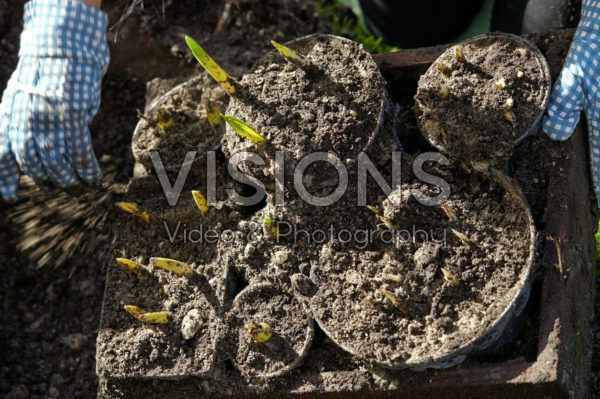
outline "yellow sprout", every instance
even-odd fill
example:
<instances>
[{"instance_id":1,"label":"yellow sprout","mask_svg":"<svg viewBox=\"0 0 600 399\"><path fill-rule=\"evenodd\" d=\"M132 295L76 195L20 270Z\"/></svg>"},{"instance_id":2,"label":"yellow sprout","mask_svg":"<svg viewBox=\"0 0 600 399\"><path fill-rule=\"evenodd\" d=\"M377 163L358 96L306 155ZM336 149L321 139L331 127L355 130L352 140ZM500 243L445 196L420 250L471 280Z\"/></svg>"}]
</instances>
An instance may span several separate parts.
<instances>
[{"instance_id":1,"label":"yellow sprout","mask_svg":"<svg viewBox=\"0 0 600 399\"><path fill-rule=\"evenodd\" d=\"M457 219L456 215L453 210L446 205L442 205L441 207L442 209L450 220L452 221L456 221Z\"/></svg>"},{"instance_id":2,"label":"yellow sprout","mask_svg":"<svg viewBox=\"0 0 600 399\"><path fill-rule=\"evenodd\" d=\"M511 124L514 128L516 125L516 117L514 113L510 111L509 111L505 113L505 117Z\"/></svg>"},{"instance_id":3,"label":"yellow sprout","mask_svg":"<svg viewBox=\"0 0 600 399\"><path fill-rule=\"evenodd\" d=\"M270 326L265 323L260 323L258 324L250 323L245 326L245 329L249 336L255 341L259 343L265 343L271 338L272 334L272 330Z\"/></svg>"},{"instance_id":4,"label":"yellow sprout","mask_svg":"<svg viewBox=\"0 0 600 399\"><path fill-rule=\"evenodd\" d=\"M264 221L264 223L275 239L278 239L279 237L279 229L276 227L272 225L272 218L270 217L266 217Z\"/></svg>"},{"instance_id":5,"label":"yellow sprout","mask_svg":"<svg viewBox=\"0 0 600 399\"><path fill-rule=\"evenodd\" d=\"M390 230L396 230L397 228L397 226L393 224L392 220L381 215L376 215L377 218Z\"/></svg>"},{"instance_id":6,"label":"yellow sprout","mask_svg":"<svg viewBox=\"0 0 600 399\"><path fill-rule=\"evenodd\" d=\"M184 263L179 261L166 258L151 258L150 263L152 266L160 268L165 270L170 271L179 275L188 277L193 276L194 272L188 265Z\"/></svg>"},{"instance_id":7,"label":"yellow sprout","mask_svg":"<svg viewBox=\"0 0 600 399\"><path fill-rule=\"evenodd\" d=\"M497 87L502 90L506 88L506 80L503 78L501 78L495 83L496 87Z\"/></svg>"},{"instance_id":8,"label":"yellow sprout","mask_svg":"<svg viewBox=\"0 0 600 399\"><path fill-rule=\"evenodd\" d=\"M394 294L393 293L382 288L380 291L390 302L404 314L406 315L407 314L407 310L403 302Z\"/></svg>"},{"instance_id":9,"label":"yellow sprout","mask_svg":"<svg viewBox=\"0 0 600 399\"><path fill-rule=\"evenodd\" d=\"M208 122L211 127L213 127L221 124L221 119L220 114L221 116L222 111L218 104L211 100L207 100L205 103L205 108Z\"/></svg>"},{"instance_id":10,"label":"yellow sprout","mask_svg":"<svg viewBox=\"0 0 600 399\"><path fill-rule=\"evenodd\" d=\"M373 212L377 215L381 213L380 209L376 207L369 205L367 205L366 208Z\"/></svg>"},{"instance_id":11,"label":"yellow sprout","mask_svg":"<svg viewBox=\"0 0 600 399\"><path fill-rule=\"evenodd\" d=\"M122 258L117 258L116 260L120 265L134 273L138 275L142 275L143 269L141 265L140 265L136 262L128 259Z\"/></svg>"},{"instance_id":12,"label":"yellow sprout","mask_svg":"<svg viewBox=\"0 0 600 399\"><path fill-rule=\"evenodd\" d=\"M240 119L234 117L221 114L220 116L229 124L229 126L241 136L245 138L255 144L259 145L263 145L267 140L251 128L250 126Z\"/></svg>"},{"instance_id":13,"label":"yellow sprout","mask_svg":"<svg viewBox=\"0 0 600 399\"><path fill-rule=\"evenodd\" d=\"M172 116L168 115L166 110L162 109L158 109L158 125L161 131L162 131L168 134L171 134L170 126L172 125L173 121L173 120Z\"/></svg>"},{"instance_id":14,"label":"yellow sprout","mask_svg":"<svg viewBox=\"0 0 600 399\"><path fill-rule=\"evenodd\" d=\"M461 46L455 46L454 51L455 57L457 61L462 62L466 62L466 60L463 53L462 48Z\"/></svg>"},{"instance_id":15,"label":"yellow sprout","mask_svg":"<svg viewBox=\"0 0 600 399\"><path fill-rule=\"evenodd\" d=\"M198 61L208 72L230 95L234 95L236 91L234 83L231 77L207 54L201 46L190 37L186 35L185 39L187 44L195 57Z\"/></svg>"},{"instance_id":16,"label":"yellow sprout","mask_svg":"<svg viewBox=\"0 0 600 399\"><path fill-rule=\"evenodd\" d=\"M401 275L387 274L385 274L385 278L395 283L403 283L405 279L405 277Z\"/></svg>"},{"instance_id":17,"label":"yellow sprout","mask_svg":"<svg viewBox=\"0 0 600 399\"><path fill-rule=\"evenodd\" d=\"M274 41L271 41L271 44L287 59L291 62L293 63L297 63L303 65L304 67L307 63L304 57L300 56L299 54L292 50Z\"/></svg>"},{"instance_id":18,"label":"yellow sprout","mask_svg":"<svg viewBox=\"0 0 600 399\"><path fill-rule=\"evenodd\" d=\"M148 212L144 210L141 209L138 205L134 203L122 202L117 202L115 205L122 210L135 216L143 220L147 223L150 223L149 216Z\"/></svg>"},{"instance_id":19,"label":"yellow sprout","mask_svg":"<svg viewBox=\"0 0 600 399\"><path fill-rule=\"evenodd\" d=\"M511 97L506 100L506 105L508 108L512 108L514 105L514 99Z\"/></svg>"},{"instance_id":20,"label":"yellow sprout","mask_svg":"<svg viewBox=\"0 0 600 399\"><path fill-rule=\"evenodd\" d=\"M522 79L524 76L524 72L520 71L517 72L517 77L518 79Z\"/></svg>"},{"instance_id":21,"label":"yellow sprout","mask_svg":"<svg viewBox=\"0 0 600 399\"><path fill-rule=\"evenodd\" d=\"M439 85L439 94L440 94L442 98L448 98L449 94L450 94L449 89L447 85L442 83L442 84Z\"/></svg>"},{"instance_id":22,"label":"yellow sprout","mask_svg":"<svg viewBox=\"0 0 600 399\"><path fill-rule=\"evenodd\" d=\"M205 216L208 211L210 208L208 204L206 199L200 192L193 190L192 193L195 202L200 211L202 216Z\"/></svg>"},{"instance_id":23,"label":"yellow sprout","mask_svg":"<svg viewBox=\"0 0 600 399\"><path fill-rule=\"evenodd\" d=\"M468 237L454 229L452 229L452 233L461 241L465 244L469 244L470 241Z\"/></svg>"},{"instance_id":24,"label":"yellow sprout","mask_svg":"<svg viewBox=\"0 0 600 399\"><path fill-rule=\"evenodd\" d=\"M152 324L166 324L168 321L168 316L166 312L151 312L149 313L139 307L130 305L127 305L123 308L133 316L133 317L142 322Z\"/></svg>"},{"instance_id":25,"label":"yellow sprout","mask_svg":"<svg viewBox=\"0 0 600 399\"><path fill-rule=\"evenodd\" d=\"M453 274L447 270L443 268L441 268L444 278L448 283L451 286L457 286L459 283L459 281L457 277Z\"/></svg>"},{"instance_id":26,"label":"yellow sprout","mask_svg":"<svg viewBox=\"0 0 600 399\"><path fill-rule=\"evenodd\" d=\"M447 75L450 73L450 69L448 66L441 62L436 62L436 64L438 68L442 74Z\"/></svg>"}]
</instances>

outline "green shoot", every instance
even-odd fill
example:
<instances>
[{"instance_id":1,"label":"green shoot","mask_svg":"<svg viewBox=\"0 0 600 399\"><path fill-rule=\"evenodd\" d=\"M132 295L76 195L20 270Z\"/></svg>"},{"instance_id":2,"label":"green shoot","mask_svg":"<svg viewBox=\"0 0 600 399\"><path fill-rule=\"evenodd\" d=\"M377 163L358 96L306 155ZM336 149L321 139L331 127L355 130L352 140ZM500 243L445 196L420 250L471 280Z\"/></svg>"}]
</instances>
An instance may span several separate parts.
<instances>
[{"instance_id":1,"label":"green shoot","mask_svg":"<svg viewBox=\"0 0 600 399\"><path fill-rule=\"evenodd\" d=\"M267 228L271 233L275 239L278 239L279 237L279 229L276 227L272 225L272 218L270 217L266 217L264 221L264 223Z\"/></svg>"},{"instance_id":2,"label":"green shoot","mask_svg":"<svg viewBox=\"0 0 600 399\"><path fill-rule=\"evenodd\" d=\"M513 129L516 125L516 117L514 113L510 111L509 111L505 113L505 118L510 122L513 127Z\"/></svg>"},{"instance_id":3,"label":"green shoot","mask_svg":"<svg viewBox=\"0 0 600 399\"><path fill-rule=\"evenodd\" d=\"M267 140L258 133L251 128L250 126L240 119L230 116L219 114L229 125L235 131L241 136L245 138L255 144L259 145L263 145Z\"/></svg>"},{"instance_id":4,"label":"green shoot","mask_svg":"<svg viewBox=\"0 0 600 399\"><path fill-rule=\"evenodd\" d=\"M202 216L204 217L210 208L205 197L199 192L194 190L193 192L192 190L192 195L196 204L200 211Z\"/></svg>"},{"instance_id":5,"label":"green shoot","mask_svg":"<svg viewBox=\"0 0 600 399\"><path fill-rule=\"evenodd\" d=\"M298 64L302 66L306 66L307 62L305 58L301 56L296 52L274 41L271 41L271 44L287 59L291 62Z\"/></svg>"},{"instance_id":6,"label":"green shoot","mask_svg":"<svg viewBox=\"0 0 600 399\"><path fill-rule=\"evenodd\" d=\"M195 57L198 61L219 84L232 96L236 94L236 90L234 82L232 78L209 56L199 44L190 37L186 35L185 39L187 44Z\"/></svg>"},{"instance_id":7,"label":"green shoot","mask_svg":"<svg viewBox=\"0 0 600 399\"><path fill-rule=\"evenodd\" d=\"M151 265L165 270L170 271L178 275L189 277L193 275L194 271L186 264L182 262L176 260L165 258L151 258L150 261Z\"/></svg>"},{"instance_id":8,"label":"green shoot","mask_svg":"<svg viewBox=\"0 0 600 399\"><path fill-rule=\"evenodd\" d=\"M503 78L501 78L495 83L496 87L502 90L504 90L506 87L506 80Z\"/></svg>"},{"instance_id":9,"label":"green shoot","mask_svg":"<svg viewBox=\"0 0 600 399\"><path fill-rule=\"evenodd\" d=\"M155 324L164 324L168 323L168 316L166 312L147 312L139 307L130 305L127 305L123 308L135 318L140 321L144 323Z\"/></svg>"},{"instance_id":10,"label":"green shoot","mask_svg":"<svg viewBox=\"0 0 600 399\"><path fill-rule=\"evenodd\" d=\"M133 203L123 202L117 202L115 205L122 210L135 216L141 219L148 224L150 223L149 215L148 212L140 208L137 204Z\"/></svg>"},{"instance_id":11,"label":"green shoot","mask_svg":"<svg viewBox=\"0 0 600 399\"><path fill-rule=\"evenodd\" d=\"M450 73L450 69L448 66L441 62L436 62L436 64L441 73L445 75L449 75Z\"/></svg>"},{"instance_id":12,"label":"green shoot","mask_svg":"<svg viewBox=\"0 0 600 399\"><path fill-rule=\"evenodd\" d=\"M461 233L454 229L452 229L452 232L463 244L468 245L470 242L469 238L466 235Z\"/></svg>"},{"instance_id":13,"label":"green shoot","mask_svg":"<svg viewBox=\"0 0 600 399\"><path fill-rule=\"evenodd\" d=\"M168 115L166 110L164 109L159 109L158 112L158 125L161 131L165 132L163 133L171 134L170 126L172 125L173 121L173 120L172 116Z\"/></svg>"},{"instance_id":14,"label":"green shoot","mask_svg":"<svg viewBox=\"0 0 600 399\"><path fill-rule=\"evenodd\" d=\"M122 266L132 272L138 275L138 276L142 274L143 270L142 266L140 265L136 262L128 259L122 258L117 258L116 261Z\"/></svg>"},{"instance_id":15,"label":"green shoot","mask_svg":"<svg viewBox=\"0 0 600 399\"><path fill-rule=\"evenodd\" d=\"M405 278L404 276L400 275L389 274L385 274L385 278L391 282L400 284L404 282Z\"/></svg>"},{"instance_id":16,"label":"green shoot","mask_svg":"<svg viewBox=\"0 0 600 399\"><path fill-rule=\"evenodd\" d=\"M205 109L208 123L212 127L214 127L221 124L221 118L220 116L222 112L221 108L215 102L211 100L207 100L205 103Z\"/></svg>"}]
</instances>

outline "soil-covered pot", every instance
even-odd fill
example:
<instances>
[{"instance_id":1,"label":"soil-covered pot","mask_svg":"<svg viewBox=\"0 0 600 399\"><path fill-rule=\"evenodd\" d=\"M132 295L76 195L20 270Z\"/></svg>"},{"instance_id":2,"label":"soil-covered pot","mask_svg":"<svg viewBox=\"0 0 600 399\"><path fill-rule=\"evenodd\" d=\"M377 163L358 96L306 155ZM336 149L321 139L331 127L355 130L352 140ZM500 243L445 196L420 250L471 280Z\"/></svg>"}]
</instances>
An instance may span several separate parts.
<instances>
[{"instance_id":1,"label":"soil-covered pot","mask_svg":"<svg viewBox=\"0 0 600 399\"><path fill-rule=\"evenodd\" d=\"M226 352L232 356L232 362L245 378L262 380L274 378L288 373L301 364L311 345L314 334L313 320L309 317L303 304L291 294L273 285L265 283L248 286L238 294L234 301L232 308L226 317L225 322L227 326ZM273 335L265 342L258 342L253 339L246 330L246 326L251 323L258 325L265 322L271 329Z\"/></svg>"},{"instance_id":2,"label":"soil-covered pot","mask_svg":"<svg viewBox=\"0 0 600 399\"><path fill-rule=\"evenodd\" d=\"M316 152L329 152L335 154L347 167L355 163L359 153L368 150L380 131L388 105L385 82L373 58L358 44L347 39L329 35L313 35L284 44L306 59L307 66L301 66L291 62L274 50L257 61L251 71L241 78L242 94L232 98L227 109L227 114L242 119L267 140L266 145L258 146L242 138L228 126L223 139L223 151L228 158L242 150L259 154L265 161L263 167L244 162L240 167L243 171L260 179L272 188L273 167L276 163L275 153L280 152L285 156L286 196L291 195L294 167L303 157ZM317 167L318 162L307 169L305 180L308 189L332 178L338 178L334 168Z\"/></svg>"},{"instance_id":3,"label":"soil-covered pot","mask_svg":"<svg viewBox=\"0 0 600 399\"><path fill-rule=\"evenodd\" d=\"M439 150L477 164L487 164L504 167L504 162L511 156L513 146L529 133L536 132L550 97L551 79L549 68L545 58L534 44L518 36L500 33L492 33L464 41L444 52L420 79L416 99L421 130L427 139Z\"/></svg>"},{"instance_id":4,"label":"soil-covered pot","mask_svg":"<svg viewBox=\"0 0 600 399\"><path fill-rule=\"evenodd\" d=\"M411 195L411 190L418 190L430 197L439 194L439 189L434 189L413 177L401 185L371 216L381 221L380 232L369 231L373 238L364 246L337 239L323 246L312 265L310 279L316 288L304 290L310 304L313 317L329 337L345 350L367 361L389 368L408 368L417 369L450 367L463 361L468 353L488 347L500 337L506 325L521 312L529 297L535 248L535 233L529 208L523 196L514 183L495 171L492 178L453 165L448 171L438 168L435 174L448 182L452 193L443 207L423 205ZM354 219L351 225L355 230L368 225L368 221L356 223ZM356 210L341 218L360 218Z\"/></svg>"},{"instance_id":5,"label":"soil-covered pot","mask_svg":"<svg viewBox=\"0 0 600 399\"><path fill-rule=\"evenodd\" d=\"M225 109L227 99L222 89L215 87L213 83L207 84L204 76L198 76L173 88L163 95L157 98L146 108L146 112L137 125L132 138L132 150L135 160L143 165L147 171L155 171L150 152L155 150L159 154L166 171L176 177L189 151L197 151L190 174L200 176L206 168L206 151L212 150L219 144L224 132L224 126L219 119L219 125L211 126L207 119L205 103L209 99L222 110Z\"/></svg>"},{"instance_id":6,"label":"soil-covered pot","mask_svg":"<svg viewBox=\"0 0 600 399\"><path fill-rule=\"evenodd\" d=\"M149 215L149 222L125 213L114 227L115 234L113 244L115 257L129 259L138 263L142 269L139 275L115 263L109 266L105 295L97 344L97 374L117 378L178 378L184 375L207 375L212 371L220 328L227 278L227 267L218 260L216 241L206 241L208 231L221 232L227 228L227 223L235 223L237 211L220 202L203 216L189 193L184 193L176 207L169 206L155 177L148 177L130 182L127 200L135 203ZM167 324L144 324L124 310L124 305L134 305L148 312L167 312L168 320ZM195 272L186 277L152 266L150 257L164 257L184 262Z\"/></svg>"}]
</instances>

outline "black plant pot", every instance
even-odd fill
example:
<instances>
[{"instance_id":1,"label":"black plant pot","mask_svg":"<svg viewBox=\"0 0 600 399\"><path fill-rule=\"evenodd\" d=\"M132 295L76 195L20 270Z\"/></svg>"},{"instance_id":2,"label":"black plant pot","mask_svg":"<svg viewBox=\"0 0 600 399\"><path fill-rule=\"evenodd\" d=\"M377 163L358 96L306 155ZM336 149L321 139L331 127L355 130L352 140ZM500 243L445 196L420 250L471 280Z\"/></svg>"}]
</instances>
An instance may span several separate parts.
<instances>
[{"instance_id":1,"label":"black plant pot","mask_svg":"<svg viewBox=\"0 0 600 399\"><path fill-rule=\"evenodd\" d=\"M481 8L483 0L449 0L441 1L423 0L411 2L392 0L359 0L368 29L374 34L383 37L386 42L397 44L403 47L419 47L449 42L468 27L474 17Z\"/></svg>"},{"instance_id":2,"label":"black plant pot","mask_svg":"<svg viewBox=\"0 0 600 399\"><path fill-rule=\"evenodd\" d=\"M495 2L491 28L494 31L500 31L517 34L523 34L535 32L542 32L556 29L571 28L576 27L579 21L581 6L581 0L498 0Z\"/></svg>"}]
</instances>

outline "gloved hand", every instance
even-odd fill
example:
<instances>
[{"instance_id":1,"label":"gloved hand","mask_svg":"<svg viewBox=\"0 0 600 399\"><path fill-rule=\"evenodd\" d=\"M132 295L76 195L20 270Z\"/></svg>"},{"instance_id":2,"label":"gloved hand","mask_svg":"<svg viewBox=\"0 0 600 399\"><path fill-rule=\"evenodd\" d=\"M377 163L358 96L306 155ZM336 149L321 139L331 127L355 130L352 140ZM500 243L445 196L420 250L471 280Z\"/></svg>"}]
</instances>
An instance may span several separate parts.
<instances>
[{"instance_id":1,"label":"gloved hand","mask_svg":"<svg viewBox=\"0 0 600 399\"><path fill-rule=\"evenodd\" d=\"M600 202L600 92L600 0L583 0L581 19L563 70L554 87L550 102L543 123L543 129L553 140L564 140L568 139L579 122L581 110L585 110L588 120L592 173L597 197Z\"/></svg>"},{"instance_id":2,"label":"gloved hand","mask_svg":"<svg viewBox=\"0 0 600 399\"><path fill-rule=\"evenodd\" d=\"M105 32L107 23L107 15L100 10L76 0L31 0L25 7L23 32L21 36L20 60L4 92L0 106L0 195L6 201L15 201L20 169L35 180L43 188L68 188L82 183L95 184L100 183L101 173L92 147L88 124L94 116L100 104L101 80L108 66L109 55Z\"/></svg>"}]
</instances>

